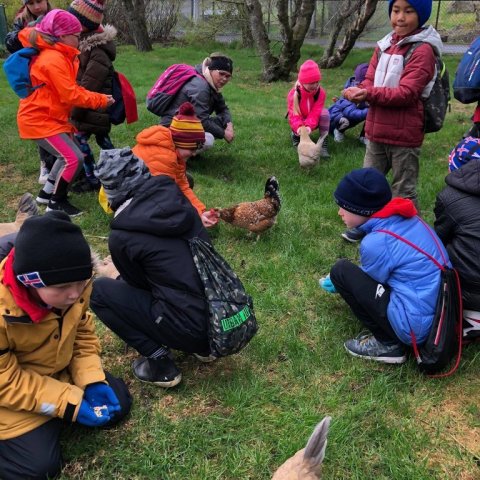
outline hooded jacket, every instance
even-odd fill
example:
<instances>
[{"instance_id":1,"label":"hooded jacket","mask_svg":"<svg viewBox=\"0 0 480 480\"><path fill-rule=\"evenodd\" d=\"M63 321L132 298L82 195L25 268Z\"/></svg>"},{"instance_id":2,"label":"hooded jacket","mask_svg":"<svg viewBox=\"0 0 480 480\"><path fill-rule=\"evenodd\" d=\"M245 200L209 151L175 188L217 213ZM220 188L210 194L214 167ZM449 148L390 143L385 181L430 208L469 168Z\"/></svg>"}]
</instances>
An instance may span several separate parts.
<instances>
[{"instance_id":1,"label":"hooded jacket","mask_svg":"<svg viewBox=\"0 0 480 480\"><path fill-rule=\"evenodd\" d=\"M301 126L308 126L312 131L318 128L320 117L325 104L326 94L325 90L320 87L316 92L309 92L297 81L293 89L290 90L287 96L288 120L292 130L296 135ZM295 105L298 100L298 110Z\"/></svg>"},{"instance_id":2,"label":"hooded jacket","mask_svg":"<svg viewBox=\"0 0 480 480\"><path fill-rule=\"evenodd\" d=\"M172 179L164 175L158 175L150 178L143 183L123 209L119 208L111 225L111 232L109 238L109 247L113 260L123 279L130 285L150 292L153 297L152 310L153 318L163 322L164 328L172 332L168 345L185 351L185 345L175 345L175 337L177 333L183 338L190 338L191 352L207 350L208 309L204 291L204 287L194 263L188 240L197 237L209 242L208 235L197 213Z\"/></svg>"},{"instance_id":3,"label":"hooded jacket","mask_svg":"<svg viewBox=\"0 0 480 480\"><path fill-rule=\"evenodd\" d=\"M77 76L77 83L81 86L90 91L111 95L113 78L114 72L113 63L116 57L116 47L114 41L117 34L116 28L110 25L105 25L96 31L81 35L79 46L80 53L79 58L79 68ZM101 111L74 107L71 116L72 123L81 132L103 135L108 134L111 128L110 117L108 111Z\"/></svg>"},{"instance_id":4,"label":"hooded jacket","mask_svg":"<svg viewBox=\"0 0 480 480\"><path fill-rule=\"evenodd\" d=\"M58 417L68 421L75 421L86 384L105 381L105 375L101 365L99 340L95 334L93 318L88 309L91 285L87 287L78 300L62 314L51 311L38 323L33 323L24 310L17 306L10 290L4 283L5 270L9 256L0 263L0 440L13 438L33 430L53 418Z\"/></svg>"},{"instance_id":5,"label":"hooded jacket","mask_svg":"<svg viewBox=\"0 0 480 480\"><path fill-rule=\"evenodd\" d=\"M422 97L428 97L434 82L434 76L436 72L435 53L440 56L443 46L439 35L433 26L415 30L412 35L401 37L391 32L379 41L370 61L365 80L358 86L367 90L366 100L370 106L366 119L365 128L366 136L370 141L407 147L419 147L423 144L424 132L424 109ZM404 66L404 57L414 42L425 42L415 49L408 63Z\"/></svg>"},{"instance_id":6,"label":"hooded jacket","mask_svg":"<svg viewBox=\"0 0 480 480\"><path fill-rule=\"evenodd\" d=\"M437 196L434 210L435 214L435 221L434 226L438 235L445 244L453 265L458 271L463 289L475 294L477 309L480 304L480 264L478 260L480 249L480 160L473 159L461 167L446 176L445 181L447 185Z\"/></svg>"},{"instance_id":7,"label":"hooded jacket","mask_svg":"<svg viewBox=\"0 0 480 480\"><path fill-rule=\"evenodd\" d=\"M391 289L390 300L387 311L388 320L400 341L408 345L412 344L410 330L414 331L418 344L424 343L431 328L436 305L441 276L439 268L427 257L402 241L379 230L389 230L412 242L443 264L442 256L434 239L436 239L447 261L449 256L434 231L419 219L411 201L406 199L395 198L360 227L366 234L360 245L361 269L379 283L388 285Z\"/></svg>"},{"instance_id":8,"label":"hooded jacket","mask_svg":"<svg viewBox=\"0 0 480 480\"><path fill-rule=\"evenodd\" d=\"M205 131L211 133L215 138L220 139L224 138L225 129L228 123L232 121L230 112L225 102L223 95L210 84L205 77L203 70L204 66L201 64L195 66L198 75L186 82L178 92L170 105L166 114L162 115L160 124L164 126L169 127L180 106L185 102L189 102L193 104L195 109L195 114L201 121Z\"/></svg>"},{"instance_id":9,"label":"hooded jacket","mask_svg":"<svg viewBox=\"0 0 480 480\"><path fill-rule=\"evenodd\" d=\"M136 138L137 143L132 149L133 153L144 161L153 176L160 175L166 175L174 180L182 192L188 199L197 211L200 216L205 211L206 207L197 197L189 185L186 175L186 162L177 156L176 149L169 129L165 127L156 125L148 128L140 132Z\"/></svg>"},{"instance_id":10,"label":"hooded jacket","mask_svg":"<svg viewBox=\"0 0 480 480\"><path fill-rule=\"evenodd\" d=\"M17 121L20 137L24 139L40 139L63 133L72 133L74 129L73 125L68 121L73 106L79 106L96 109L106 108L108 98L103 94L91 92L76 84L76 78L79 64L77 57L79 50L59 42L49 46L39 34L37 47L40 51L30 69L31 82L33 86L43 85L26 98L20 100L17 116ZM19 32L19 37L24 46L31 46L28 40L28 35L32 29L28 27Z\"/></svg>"}]
</instances>

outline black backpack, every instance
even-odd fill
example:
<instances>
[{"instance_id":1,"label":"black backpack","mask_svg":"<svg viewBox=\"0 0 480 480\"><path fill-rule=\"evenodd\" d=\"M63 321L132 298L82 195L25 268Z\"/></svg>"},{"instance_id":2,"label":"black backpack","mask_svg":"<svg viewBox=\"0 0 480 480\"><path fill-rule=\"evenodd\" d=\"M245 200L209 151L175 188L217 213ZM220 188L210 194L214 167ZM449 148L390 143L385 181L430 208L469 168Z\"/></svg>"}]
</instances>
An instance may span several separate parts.
<instances>
[{"instance_id":1,"label":"black backpack","mask_svg":"<svg viewBox=\"0 0 480 480\"><path fill-rule=\"evenodd\" d=\"M450 89L449 74L445 64L441 58L435 52L436 64L436 77L432 89L428 98L422 99L424 104L424 132L427 133L437 132L442 128L447 111L450 105ZM426 42L417 42L412 43L405 55L403 62L404 66L407 64L416 48L424 44ZM382 52L379 51L379 58Z\"/></svg>"},{"instance_id":2,"label":"black backpack","mask_svg":"<svg viewBox=\"0 0 480 480\"><path fill-rule=\"evenodd\" d=\"M436 75L433 87L428 98L423 99L425 119L424 122L424 129L425 133L437 132L442 128L450 100L450 89L449 74L445 64L441 58L435 54L436 62ZM416 48L417 48L425 42L416 42L411 45L404 58L404 65L406 65L411 57Z\"/></svg>"},{"instance_id":3,"label":"black backpack","mask_svg":"<svg viewBox=\"0 0 480 480\"><path fill-rule=\"evenodd\" d=\"M227 356L238 352L246 346L256 333L258 328L251 296L247 294L240 280L228 264L210 244L195 236L189 243L195 265L204 286L205 296L209 311L209 324L208 335L210 347L210 354L216 357Z\"/></svg>"}]
</instances>

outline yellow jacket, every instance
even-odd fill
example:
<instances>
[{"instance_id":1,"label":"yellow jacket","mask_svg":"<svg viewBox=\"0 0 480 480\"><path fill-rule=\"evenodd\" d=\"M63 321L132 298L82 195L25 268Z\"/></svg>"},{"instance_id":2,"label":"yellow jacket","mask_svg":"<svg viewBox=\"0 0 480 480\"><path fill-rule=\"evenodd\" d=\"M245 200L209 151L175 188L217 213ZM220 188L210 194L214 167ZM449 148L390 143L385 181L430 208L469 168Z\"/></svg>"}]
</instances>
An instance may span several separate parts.
<instances>
[{"instance_id":1,"label":"yellow jacket","mask_svg":"<svg viewBox=\"0 0 480 480\"><path fill-rule=\"evenodd\" d=\"M54 417L75 421L85 386L91 383L105 381L105 376L100 359L100 343L94 331L93 316L87 311L92 285L90 283L78 301L63 313L63 317L51 311L40 323L33 323L23 310L16 305L9 290L3 283L5 259L0 265L0 440L13 438L33 430Z\"/></svg>"},{"instance_id":2,"label":"yellow jacket","mask_svg":"<svg viewBox=\"0 0 480 480\"><path fill-rule=\"evenodd\" d=\"M162 175L166 175L173 179L180 189L200 215L206 210L205 206L198 198L189 186L186 174L186 162L177 157L175 146L173 142L170 130L163 126L157 125L145 129L136 136L137 144L132 149L133 153L144 161L153 176Z\"/></svg>"}]
</instances>

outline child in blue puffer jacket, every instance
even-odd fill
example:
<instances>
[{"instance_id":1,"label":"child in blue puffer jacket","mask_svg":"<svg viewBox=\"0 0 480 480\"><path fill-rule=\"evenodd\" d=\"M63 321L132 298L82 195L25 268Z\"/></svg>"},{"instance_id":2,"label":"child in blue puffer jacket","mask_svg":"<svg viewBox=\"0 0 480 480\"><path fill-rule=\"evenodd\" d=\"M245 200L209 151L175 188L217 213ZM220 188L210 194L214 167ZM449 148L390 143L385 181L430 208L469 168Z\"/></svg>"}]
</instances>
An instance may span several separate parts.
<instances>
[{"instance_id":1,"label":"child in blue puffer jacket","mask_svg":"<svg viewBox=\"0 0 480 480\"><path fill-rule=\"evenodd\" d=\"M330 122L329 133L333 135L335 142L342 142L344 139L344 132L348 129L353 127L365 121L368 111L368 104L364 101L357 104L350 101L341 96L328 108L330 115ZM357 85L364 80L368 67L368 62L357 65L354 71L354 75L349 78L344 85L344 89ZM364 128L359 137L360 141L365 144Z\"/></svg>"},{"instance_id":2,"label":"child in blue puffer jacket","mask_svg":"<svg viewBox=\"0 0 480 480\"><path fill-rule=\"evenodd\" d=\"M450 264L446 250L432 228L419 218L414 204L411 200L398 197L393 198L388 182L382 173L374 168L363 168L349 172L339 183L334 193L335 200L339 208L338 213L348 228L358 227L365 235L360 245L360 266L346 259L340 259L332 267L329 276L320 279L320 287L331 293L339 293L363 326L369 330L344 343L347 352L356 357L392 364L399 364L406 361L405 345L412 345L414 336L419 345L425 342L432 326L441 278L441 269L429 258L404 241L411 242L436 260L439 264Z\"/></svg>"}]
</instances>

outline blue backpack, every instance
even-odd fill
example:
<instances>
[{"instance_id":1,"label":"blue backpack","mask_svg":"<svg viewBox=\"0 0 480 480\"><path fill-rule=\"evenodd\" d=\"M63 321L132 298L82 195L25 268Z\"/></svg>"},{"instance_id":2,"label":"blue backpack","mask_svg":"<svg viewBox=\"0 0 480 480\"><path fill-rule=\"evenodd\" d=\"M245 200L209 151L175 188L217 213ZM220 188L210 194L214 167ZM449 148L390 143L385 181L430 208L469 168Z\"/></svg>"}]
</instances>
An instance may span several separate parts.
<instances>
[{"instance_id":1,"label":"blue backpack","mask_svg":"<svg viewBox=\"0 0 480 480\"><path fill-rule=\"evenodd\" d=\"M7 79L11 87L20 98L26 98L35 90L45 85L46 84L42 84L35 86L32 85L30 75L30 67L35 60L39 53L38 49L31 47L27 47L19 50L8 57L3 66Z\"/></svg>"},{"instance_id":2,"label":"blue backpack","mask_svg":"<svg viewBox=\"0 0 480 480\"><path fill-rule=\"evenodd\" d=\"M457 68L453 85L453 92L456 99L462 103L467 104L480 101L480 37L478 37L470 46L468 50L463 56Z\"/></svg>"}]
</instances>

